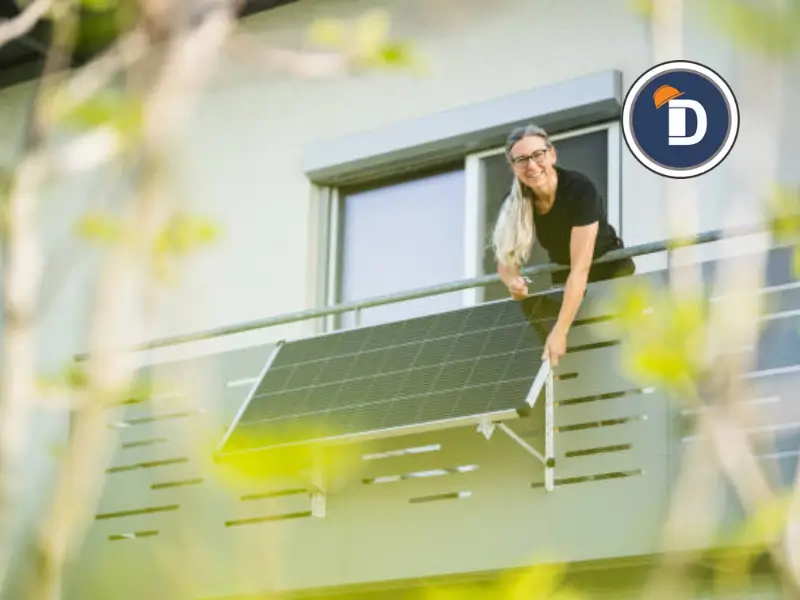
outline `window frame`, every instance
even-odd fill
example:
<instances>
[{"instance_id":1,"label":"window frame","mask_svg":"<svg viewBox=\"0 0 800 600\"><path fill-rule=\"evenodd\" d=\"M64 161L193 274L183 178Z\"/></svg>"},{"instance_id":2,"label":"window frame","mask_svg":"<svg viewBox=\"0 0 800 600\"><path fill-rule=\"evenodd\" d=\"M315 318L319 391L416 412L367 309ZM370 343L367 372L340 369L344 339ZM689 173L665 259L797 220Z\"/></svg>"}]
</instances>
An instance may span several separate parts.
<instances>
[{"instance_id":1,"label":"window frame","mask_svg":"<svg viewBox=\"0 0 800 600\"><path fill-rule=\"evenodd\" d=\"M465 211L464 226L464 263L460 279L473 279L482 275L485 244L487 231L485 220L486 200L482 195L484 171L481 164L485 158L501 154L505 151L503 146L495 146L484 150L465 153L462 160L465 184L464 205ZM323 250L328 250L316 283L324 290L321 295L328 305L335 305L339 300L341 289L343 234L342 219L343 215L344 189L361 186L323 186L318 186L317 197L321 207L319 213L323 226L319 242ZM620 122L616 119L567 130L551 135L552 142L607 130L607 150L608 190L606 200L609 220L622 237L622 142ZM404 172L398 176L385 176L374 182L376 188L389 185L400 179L425 177L428 171L435 172L440 169L422 169L417 173ZM482 302L484 288L473 288L462 291L464 308ZM338 328L339 318L333 314L325 319L324 330L332 331ZM456 161L447 161L454 166Z\"/></svg>"}]
</instances>

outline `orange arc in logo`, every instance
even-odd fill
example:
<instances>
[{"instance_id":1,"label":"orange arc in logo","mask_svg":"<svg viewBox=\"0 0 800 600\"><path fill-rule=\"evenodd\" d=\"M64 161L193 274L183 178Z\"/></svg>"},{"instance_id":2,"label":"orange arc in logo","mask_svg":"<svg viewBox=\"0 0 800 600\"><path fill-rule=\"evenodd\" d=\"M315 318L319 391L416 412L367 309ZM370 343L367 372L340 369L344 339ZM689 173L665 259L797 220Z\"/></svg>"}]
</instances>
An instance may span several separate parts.
<instances>
[{"instance_id":1,"label":"orange arc in logo","mask_svg":"<svg viewBox=\"0 0 800 600\"><path fill-rule=\"evenodd\" d=\"M653 93L653 98L657 109L672 100L685 94L684 93L669 85L662 85Z\"/></svg>"}]
</instances>

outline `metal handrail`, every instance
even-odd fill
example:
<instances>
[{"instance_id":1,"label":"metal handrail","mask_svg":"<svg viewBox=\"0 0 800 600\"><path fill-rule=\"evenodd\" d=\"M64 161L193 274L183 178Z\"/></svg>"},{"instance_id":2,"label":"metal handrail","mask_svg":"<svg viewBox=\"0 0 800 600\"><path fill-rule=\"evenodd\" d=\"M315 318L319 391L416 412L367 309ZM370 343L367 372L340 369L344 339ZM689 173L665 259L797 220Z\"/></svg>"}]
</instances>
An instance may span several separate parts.
<instances>
[{"instance_id":1,"label":"metal handrail","mask_svg":"<svg viewBox=\"0 0 800 600\"><path fill-rule=\"evenodd\" d=\"M500 281L499 274L490 274L412 290L379 296L363 300L345 302L330 306L288 313L242 323L160 338L133 346L131 350L136 351L147 350L194 342L266 328L341 314L386 305L491 285ZM728 229L720 229L708 231L684 239L672 238L611 251L595 260L594 264L646 255L673 250L679 247L703 244L722 240L726 238L743 236L768 231L768 225L760 224ZM570 268L556 263L545 263L519 270L521 274L527 276L537 274L550 273ZM76 360L85 360L88 355L84 353L77 356Z\"/></svg>"}]
</instances>

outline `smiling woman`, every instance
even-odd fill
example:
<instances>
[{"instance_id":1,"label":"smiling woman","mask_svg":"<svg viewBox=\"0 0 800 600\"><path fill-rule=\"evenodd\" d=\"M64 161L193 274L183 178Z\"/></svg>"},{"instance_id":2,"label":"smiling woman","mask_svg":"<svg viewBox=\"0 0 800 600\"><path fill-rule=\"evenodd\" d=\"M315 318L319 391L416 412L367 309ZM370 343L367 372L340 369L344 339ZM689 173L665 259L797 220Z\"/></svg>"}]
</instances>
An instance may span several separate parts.
<instances>
[{"instance_id":1,"label":"smiling woman","mask_svg":"<svg viewBox=\"0 0 800 600\"><path fill-rule=\"evenodd\" d=\"M635 269L632 259L593 264L593 260L624 244L608 220L604 209L605 203L591 180L580 172L557 166L557 151L544 130L534 125L515 128L509 135L506 144L506 155L514 174L511 190L504 202L494 230L493 243L500 276L513 298L522 301L528 294L527 282L520 275L519 268L527 261L535 240L546 250L551 261L570 268L552 274L553 285L564 285L563 296L555 325L547 337L543 355L555 367L566 350L566 337L584 296L587 283L632 274Z\"/></svg>"}]
</instances>

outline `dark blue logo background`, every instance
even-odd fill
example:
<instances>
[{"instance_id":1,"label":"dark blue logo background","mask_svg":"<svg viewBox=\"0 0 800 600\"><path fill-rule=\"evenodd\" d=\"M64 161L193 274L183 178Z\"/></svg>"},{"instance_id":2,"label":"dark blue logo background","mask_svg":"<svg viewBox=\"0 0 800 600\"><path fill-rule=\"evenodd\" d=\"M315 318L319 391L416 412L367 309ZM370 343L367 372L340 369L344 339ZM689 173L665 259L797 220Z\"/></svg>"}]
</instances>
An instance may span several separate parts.
<instances>
[{"instance_id":1,"label":"dark blue logo background","mask_svg":"<svg viewBox=\"0 0 800 600\"><path fill-rule=\"evenodd\" d=\"M631 112L631 127L639 147L654 161L666 167L678 169L694 167L704 163L716 154L724 146L731 122L731 113L723 93L710 81L698 74L687 71L673 71L657 76L642 88L636 99ZM653 97L654 92L663 85L669 85L684 93L678 99L691 99L699 102L705 110L707 119L707 130L704 138L698 144L686 146L669 146L669 105L665 104L657 109ZM697 127L696 114L690 109L686 109L686 136L693 135Z\"/></svg>"}]
</instances>

